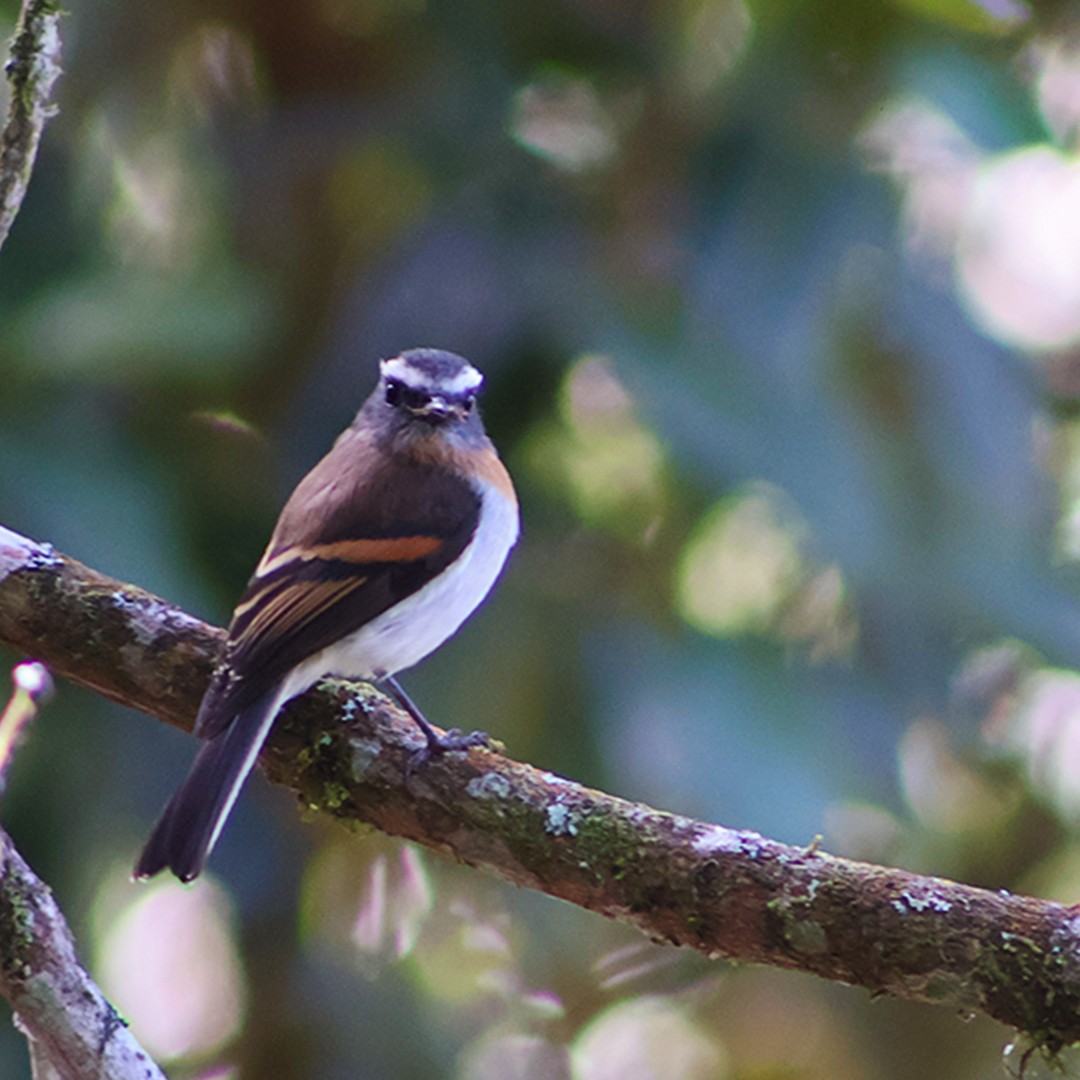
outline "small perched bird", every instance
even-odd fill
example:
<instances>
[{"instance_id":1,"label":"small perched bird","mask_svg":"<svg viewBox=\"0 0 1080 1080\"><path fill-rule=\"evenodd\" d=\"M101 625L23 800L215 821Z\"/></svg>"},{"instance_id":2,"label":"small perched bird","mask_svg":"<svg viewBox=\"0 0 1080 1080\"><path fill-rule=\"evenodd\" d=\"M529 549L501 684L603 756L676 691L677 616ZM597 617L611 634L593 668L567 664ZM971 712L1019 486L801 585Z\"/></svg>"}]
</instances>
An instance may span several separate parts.
<instances>
[{"instance_id":1,"label":"small perched bird","mask_svg":"<svg viewBox=\"0 0 1080 1080\"><path fill-rule=\"evenodd\" d=\"M483 742L482 735L439 734L429 726L393 676L418 662L447 640L489 593L519 533L519 514L512 482L484 430L476 404L483 376L461 356L435 349L414 349L381 363L379 384L331 450L301 481L283 509L266 550L234 612L223 654L199 709L194 731L205 739L188 776L164 809L137 863L134 876L145 879L168 867L183 882L199 875L282 705L328 675L378 682L414 717L428 739L422 757Z\"/></svg>"}]
</instances>

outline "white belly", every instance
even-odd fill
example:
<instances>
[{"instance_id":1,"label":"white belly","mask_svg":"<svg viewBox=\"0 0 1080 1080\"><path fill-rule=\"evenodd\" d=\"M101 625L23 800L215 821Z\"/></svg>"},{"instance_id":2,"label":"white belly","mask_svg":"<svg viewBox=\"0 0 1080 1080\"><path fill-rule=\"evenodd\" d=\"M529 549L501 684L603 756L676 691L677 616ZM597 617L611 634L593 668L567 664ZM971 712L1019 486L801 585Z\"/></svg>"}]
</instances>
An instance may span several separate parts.
<instances>
[{"instance_id":1,"label":"white belly","mask_svg":"<svg viewBox=\"0 0 1080 1080\"><path fill-rule=\"evenodd\" d=\"M300 693L326 675L372 680L394 674L419 662L449 638L484 599L495 582L519 533L518 507L490 485L485 488L477 531L463 554L432 581L356 631L299 664L287 678L280 698L282 702Z\"/></svg>"}]
</instances>

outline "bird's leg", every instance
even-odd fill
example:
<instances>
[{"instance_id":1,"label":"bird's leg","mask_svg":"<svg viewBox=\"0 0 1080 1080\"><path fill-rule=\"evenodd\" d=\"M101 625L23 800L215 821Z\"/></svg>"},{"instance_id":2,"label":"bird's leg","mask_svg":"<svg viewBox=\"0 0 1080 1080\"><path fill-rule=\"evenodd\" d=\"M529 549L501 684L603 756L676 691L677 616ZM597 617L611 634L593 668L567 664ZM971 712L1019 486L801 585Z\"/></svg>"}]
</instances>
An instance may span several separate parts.
<instances>
[{"instance_id":1,"label":"bird's leg","mask_svg":"<svg viewBox=\"0 0 1080 1080\"><path fill-rule=\"evenodd\" d=\"M450 729L441 734L428 722L419 709L394 676L386 676L379 680L379 684L399 706L405 710L420 728L427 740L427 745L416 751L410 763L410 771L437 756L449 751L464 750L477 746L488 746L491 742L490 736L483 732L462 733L459 729Z\"/></svg>"}]
</instances>

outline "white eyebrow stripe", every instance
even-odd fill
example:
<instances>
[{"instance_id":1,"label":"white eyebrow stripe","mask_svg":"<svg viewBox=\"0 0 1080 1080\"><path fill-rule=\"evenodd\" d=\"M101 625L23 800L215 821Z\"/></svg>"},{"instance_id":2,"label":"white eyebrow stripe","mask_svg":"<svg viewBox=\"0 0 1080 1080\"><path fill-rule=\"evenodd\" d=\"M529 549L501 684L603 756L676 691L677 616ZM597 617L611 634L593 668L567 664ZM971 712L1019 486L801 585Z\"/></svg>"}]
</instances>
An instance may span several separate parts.
<instances>
[{"instance_id":1,"label":"white eyebrow stripe","mask_svg":"<svg viewBox=\"0 0 1080 1080\"><path fill-rule=\"evenodd\" d=\"M442 384L443 390L450 395L454 395L475 390L479 388L483 380L482 374L470 365L461 370L456 377Z\"/></svg>"},{"instance_id":2,"label":"white eyebrow stripe","mask_svg":"<svg viewBox=\"0 0 1080 1080\"><path fill-rule=\"evenodd\" d=\"M434 380L416 369L406 360L401 357L395 357L381 362L381 371L384 378L397 380L412 389L454 395L461 394L478 389L483 380L482 374L471 365L467 364L450 380Z\"/></svg>"}]
</instances>

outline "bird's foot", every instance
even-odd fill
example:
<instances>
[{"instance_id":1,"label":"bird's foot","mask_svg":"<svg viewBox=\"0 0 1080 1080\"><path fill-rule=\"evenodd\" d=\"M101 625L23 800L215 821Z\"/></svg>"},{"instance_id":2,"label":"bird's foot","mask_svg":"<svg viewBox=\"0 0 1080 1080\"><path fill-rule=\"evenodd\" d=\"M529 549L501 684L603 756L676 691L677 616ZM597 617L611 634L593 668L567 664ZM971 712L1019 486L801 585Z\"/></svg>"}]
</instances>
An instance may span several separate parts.
<instances>
[{"instance_id":1,"label":"bird's foot","mask_svg":"<svg viewBox=\"0 0 1080 1080\"><path fill-rule=\"evenodd\" d=\"M487 733L479 731L464 733L454 727L440 734L426 722L420 725L426 738L426 744L413 752L410 757L406 770L408 777L434 759L448 752L465 751L475 747L491 748L493 740Z\"/></svg>"},{"instance_id":2,"label":"bird's foot","mask_svg":"<svg viewBox=\"0 0 1080 1080\"><path fill-rule=\"evenodd\" d=\"M486 733L478 731L463 733L456 727L441 733L430 724L416 705L393 676L385 676L380 680L382 686L390 695L410 716L425 736L426 744L412 753L406 768L406 778L410 777L419 769L435 758L448 752L465 751L474 747L491 747L493 740Z\"/></svg>"}]
</instances>

